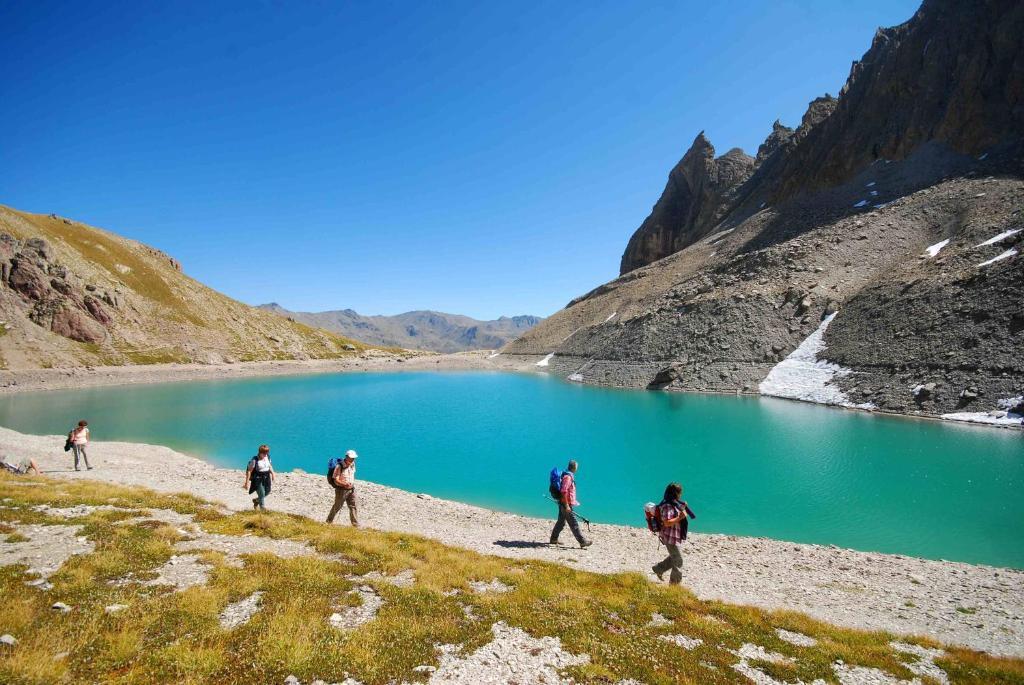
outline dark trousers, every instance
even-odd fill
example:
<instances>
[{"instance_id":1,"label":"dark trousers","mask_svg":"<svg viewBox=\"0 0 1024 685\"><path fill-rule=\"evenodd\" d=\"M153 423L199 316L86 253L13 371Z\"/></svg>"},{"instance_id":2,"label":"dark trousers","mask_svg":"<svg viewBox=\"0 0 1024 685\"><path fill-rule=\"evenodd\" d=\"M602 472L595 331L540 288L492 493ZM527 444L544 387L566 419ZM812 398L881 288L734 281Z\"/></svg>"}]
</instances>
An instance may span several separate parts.
<instances>
[{"instance_id":1,"label":"dark trousers","mask_svg":"<svg viewBox=\"0 0 1024 685\"><path fill-rule=\"evenodd\" d=\"M328 523L332 523L336 515L346 503L348 504L350 521L353 526L358 526L357 513L357 506L354 488L344 488L335 486L335 500L326 520Z\"/></svg>"},{"instance_id":2,"label":"dark trousers","mask_svg":"<svg viewBox=\"0 0 1024 685\"><path fill-rule=\"evenodd\" d=\"M580 530L577 518L570 508L560 501L558 504L559 511L558 518L554 527L551 532L550 541L553 544L557 543L560 535L567 522L572 533L581 545L585 540Z\"/></svg>"},{"instance_id":3,"label":"dark trousers","mask_svg":"<svg viewBox=\"0 0 1024 685\"><path fill-rule=\"evenodd\" d=\"M670 583L675 584L680 584L682 577L681 569L683 561L679 546L675 544L665 544L669 554L665 559L657 564L653 568L657 574L661 574L671 569L670 578Z\"/></svg>"}]
</instances>

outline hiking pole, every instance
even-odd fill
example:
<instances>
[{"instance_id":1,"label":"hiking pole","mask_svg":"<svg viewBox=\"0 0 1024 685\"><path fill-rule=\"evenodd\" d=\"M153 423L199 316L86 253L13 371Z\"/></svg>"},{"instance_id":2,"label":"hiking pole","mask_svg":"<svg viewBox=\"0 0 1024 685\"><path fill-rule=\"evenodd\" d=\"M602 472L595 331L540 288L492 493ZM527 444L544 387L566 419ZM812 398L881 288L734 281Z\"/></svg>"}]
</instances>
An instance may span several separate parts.
<instances>
[{"instance_id":1,"label":"hiking pole","mask_svg":"<svg viewBox=\"0 0 1024 685\"><path fill-rule=\"evenodd\" d=\"M591 521L577 512L574 508L569 511L586 524L588 529L588 533L591 532ZM541 496L552 502L559 503L559 501L555 499L548 494L545 494Z\"/></svg>"}]
</instances>

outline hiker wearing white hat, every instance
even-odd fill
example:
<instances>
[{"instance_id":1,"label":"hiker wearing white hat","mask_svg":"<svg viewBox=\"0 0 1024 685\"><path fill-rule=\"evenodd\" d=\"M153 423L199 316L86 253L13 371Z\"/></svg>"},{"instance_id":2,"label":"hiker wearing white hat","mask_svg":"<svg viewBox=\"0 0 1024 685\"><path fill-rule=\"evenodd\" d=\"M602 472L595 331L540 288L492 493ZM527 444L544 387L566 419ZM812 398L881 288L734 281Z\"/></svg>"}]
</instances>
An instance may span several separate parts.
<instances>
[{"instance_id":1,"label":"hiker wearing white hat","mask_svg":"<svg viewBox=\"0 0 1024 685\"><path fill-rule=\"evenodd\" d=\"M343 505L348 504L350 520L353 527L358 527L355 485L356 460L358 456L355 450L346 451L343 459L338 460L331 471L329 481L335 491L335 500L326 520L331 524Z\"/></svg>"}]
</instances>

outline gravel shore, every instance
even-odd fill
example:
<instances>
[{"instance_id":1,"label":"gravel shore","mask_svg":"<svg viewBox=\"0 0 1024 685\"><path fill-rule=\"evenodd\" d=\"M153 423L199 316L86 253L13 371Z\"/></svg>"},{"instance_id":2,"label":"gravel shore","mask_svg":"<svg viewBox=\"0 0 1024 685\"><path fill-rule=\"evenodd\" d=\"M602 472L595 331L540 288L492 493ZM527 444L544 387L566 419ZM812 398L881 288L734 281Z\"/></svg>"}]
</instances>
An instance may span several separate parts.
<instances>
[{"instance_id":1,"label":"gravel shore","mask_svg":"<svg viewBox=\"0 0 1024 685\"><path fill-rule=\"evenodd\" d=\"M77 388L201 380L218 380L250 377L369 371L503 370L508 371L535 370L532 363L483 350L441 355L414 351L402 354L370 350L359 355L333 360L299 360L244 362L229 364L162 364L123 366L77 367L42 369L0 370L0 394L45 390L61 390Z\"/></svg>"},{"instance_id":2,"label":"gravel shore","mask_svg":"<svg viewBox=\"0 0 1024 685\"><path fill-rule=\"evenodd\" d=\"M832 547L735 536L693 534L684 546L684 584L703 599L714 599L766 608L796 610L837 625L889 631L899 635L927 635L948 644L960 645L1000 655L1024 657L1024 571L855 551ZM361 481L358 485L361 521L367 526L383 530L413 533L479 552L513 558L536 558L602 573L637 571L654 579L649 568L663 553L646 529L598 524L591 530L595 544L587 550L546 545L552 521L504 513ZM30 436L0 427L0 453L12 460L34 457L45 475L67 478L87 478L149 487L162 492L189 492L239 511L252 507L239 470L226 470L162 446L98 441L89 447L94 471L75 472L62 448L62 436ZM272 509L323 519L334 496L322 475L298 472L280 473L268 502Z\"/></svg>"}]
</instances>

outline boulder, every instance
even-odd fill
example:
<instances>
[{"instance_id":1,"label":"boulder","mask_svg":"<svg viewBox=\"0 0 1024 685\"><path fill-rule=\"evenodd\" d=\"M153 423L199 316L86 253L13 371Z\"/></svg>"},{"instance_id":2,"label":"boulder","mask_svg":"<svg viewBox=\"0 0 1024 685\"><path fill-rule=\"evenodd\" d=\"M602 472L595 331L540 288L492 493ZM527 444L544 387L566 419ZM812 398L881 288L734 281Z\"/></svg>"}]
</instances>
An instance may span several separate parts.
<instances>
[{"instance_id":1,"label":"boulder","mask_svg":"<svg viewBox=\"0 0 1024 685\"><path fill-rule=\"evenodd\" d=\"M54 333L78 342L99 343L106 339L106 329L99 323L89 318L80 310L66 306L62 306L53 313L50 328Z\"/></svg>"},{"instance_id":2,"label":"boulder","mask_svg":"<svg viewBox=\"0 0 1024 685\"><path fill-rule=\"evenodd\" d=\"M674 363L660 370L650 382L647 388L656 389L660 389L668 386L680 379L683 374L683 370L682 365L678 363Z\"/></svg>"},{"instance_id":3,"label":"boulder","mask_svg":"<svg viewBox=\"0 0 1024 685\"><path fill-rule=\"evenodd\" d=\"M52 261L54 255L51 247L47 241L38 237L34 237L26 240L22 252L35 252L42 260L47 262Z\"/></svg>"},{"instance_id":4,"label":"boulder","mask_svg":"<svg viewBox=\"0 0 1024 685\"><path fill-rule=\"evenodd\" d=\"M37 301L44 300L50 291L49 280L44 272L35 264L21 256L13 261L8 281L11 288L30 300Z\"/></svg>"},{"instance_id":5,"label":"boulder","mask_svg":"<svg viewBox=\"0 0 1024 685\"><path fill-rule=\"evenodd\" d=\"M84 297L84 305L93 318L105 326L109 326L112 322L112 319L97 299L91 296Z\"/></svg>"}]
</instances>

